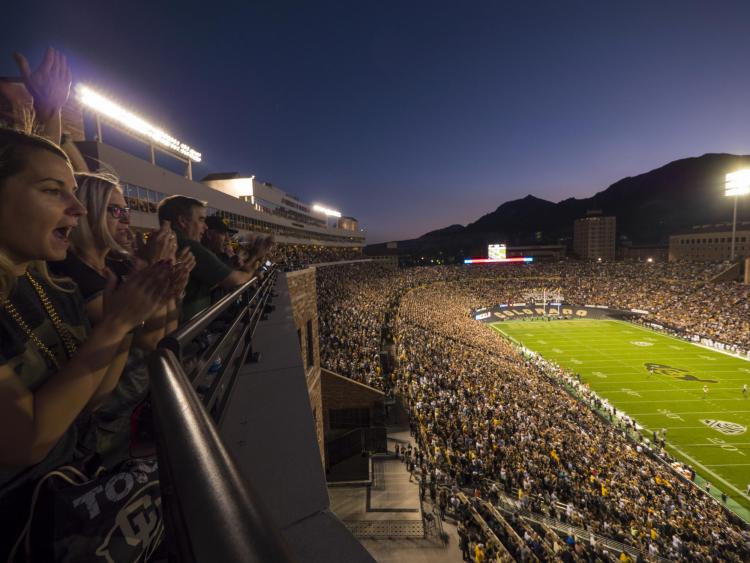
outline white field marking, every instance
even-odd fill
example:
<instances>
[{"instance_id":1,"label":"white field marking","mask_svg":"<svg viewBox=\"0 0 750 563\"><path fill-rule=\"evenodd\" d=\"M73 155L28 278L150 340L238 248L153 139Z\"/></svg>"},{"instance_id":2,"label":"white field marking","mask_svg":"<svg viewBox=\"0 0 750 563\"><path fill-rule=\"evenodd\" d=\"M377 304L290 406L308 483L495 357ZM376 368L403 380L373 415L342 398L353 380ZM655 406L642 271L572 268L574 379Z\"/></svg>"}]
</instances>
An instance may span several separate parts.
<instances>
[{"instance_id":1,"label":"white field marking","mask_svg":"<svg viewBox=\"0 0 750 563\"><path fill-rule=\"evenodd\" d=\"M681 415L689 415L712 414L717 414L728 415L744 413L749 413L750 411L707 411L703 411L687 412L681 412L675 413ZM664 416L660 413L649 412L645 413L628 413L631 417L640 416L657 416L655 415ZM650 402L648 401L640 401L637 403L646 402Z\"/></svg>"},{"instance_id":2,"label":"white field marking","mask_svg":"<svg viewBox=\"0 0 750 563\"><path fill-rule=\"evenodd\" d=\"M685 348L678 346L672 345L668 345L669 348L675 350L682 350Z\"/></svg>"},{"instance_id":3,"label":"white field marking","mask_svg":"<svg viewBox=\"0 0 750 563\"><path fill-rule=\"evenodd\" d=\"M704 355L699 355L698 357L705 360L710 361L716 361L716 358Z\"/></svg>"},{"instance_id":4,"label":"white field marking","mask_svg":"<svg viewBox=\"0 0 750 563\"><path fill-rule=\"evenodd\" d=\"M554 348L553 347L552 352L560 354L564 352L558 348Z\"/></svg>"},{"instance_id":5,"label":"white field marking","mask_svg":"<svg viewBox=\"0 0 750 563\"><path fill-rule=\"evenodd\" d=\"M741 371L746 373L750 373L750 368L738 368L738 371Z\"/></svg>"},{"instance_id":6,"label":"white field marking","mask_svg":"<svg viewBox=\"0 0 750 563\"><path fill-rule=\"evenodd\" d=\"M580 365L581 365L585 362L575 359L576 358L571 358L570 361L575 364Z\"/></svg>"},{"instance_id":7,"label":"white field marking","mask_svg":"<svg viewBox=\"0 0 750 563\"><path fill-rule=\"evenodd\" d=\"M634 390L627 388L623 388L620 390L628 395L638 398L642 397L641 396L641 394Z\"/></svg>"},{"instance_id":8,"label":"white field marking","mask_svg":"<svg viewBox=\"0 0 750 563\"><path fill-rule=\"evenodd\" d=\"M695 392L695 390L681 389L673 389L643 389L639 390L643 393L660 392ZM712 387L710 391L741 391L741 388L737 387ZM607 393L616 393L621 391L615 390L608 390ZM601 372L592 372L592 375L594 375ZM617 385L619 384L613 381L612 385ZM732 400L744 400L742 399L736 398ZM669 399L670 403L673 400Z\"/></svg>"},{"instance_id":9,"label":"white field marking","mask_svg":"<svg viewBox=\"0 0 750 563\"><path fill-rule=\"evenodd\" d=\"M713 447L716 445L714 444L699 443L697 444L682 444L684 448L685 447ZM734 446L750 446L750 442L745 443L739 442L727 442L730 444Z\"/></svg>"},{"instance_id":10,"label":"white field marking","mask_svg":"<svg viewBox=\"0 0 750 563\"><path fill-rule=\"evenodd\" d=\"M743 496L745 493L719 475L709 469L704 465L678 447L668 442L667 447L671 448L680 453L683 457L687 459L695 466L703 470L710 475L716 480L724 484L739 495Z\"/></svg>"},{"instance_id":11,"label":"white field marking","mask_svg":"<svg viewBox=\"0 0 750 563\"><path fill-rule=\"evenodd\" d=\"M666 401L670 403L682 403L691 402L704 403L707 401L704 399L663 399L659 400L649 400L639 401L642 403L662 403ZM709 400L712 402L727 401L743 401L743 398L718 398L713 397ZM750 411L733 411L736 412L750 412Z\"/></svg>"},{"instance_id":12,"label":"white field marking","mask_svg":"<svg viewBox=\"0 0 750 563\"><path fill-rule=\"evenodd\" d=\"M697 342L687 342L670 335L657 332L651 329L633 325L625 321L611 319L603 322L609 322L622 324L646 332L656 334L661 337L665 338L685 344L694 346L705 349L712 352L726 355L746 362L750 362L750 358L745 357L723 350L716 349Z\"/></svg>"},{"instance_id":13,"label":"white field marking","mask_svg":"<svg viewBox=\"0 0 750 563\"><path fill-rule=\"evenodd\" d=\"M595 371L590 373L598 378L602 378L603 379L608 377L607 375L603 373L598 371Z\"/></svg>"},{"instance_id":14,"label":"white field marking","mask_svg":"<svg viewBox=\"0 0 750 563\"><path fill-rule=\"evenodd\" d=\"M657 413L664 415L667 418L673 420L678 420L683 423L687 421L678 414L674 413L670 410L666 409L659 409L658 408Z\"/></svg>"},{"instance_id":15,"label":"white field marking","mask_svg":"<svg viewBox=\"0 0 750 563\"><path fill-rule=\"evenodd\" d=\"M705 426L699 426L701 427L695 426L663 426L666 428L670 431L673 430L684 430L691 429L689 430L698 429L704 429L707 427ZM709 444L704 444L707 445Z\"/></svg>"},{"instance_id":16,"label":"white field marking","mask_svg":"<svg viewBox=\"0 0 750 563\"><path fill-rule=\"evenodd\" d=\"M746 466L750 466L750 463L740 463L736 464L712 464L705 466L708 467L729 467Z\"/></svg>"},{"instance_id":17,"label":"white field marking","mask_svg":"<svg viewBox=\"0 0 750 563\"><path fill-rule=\"evenodd\" d=\"M545 345L548 343L544 340L538 340L537 342L540 344Z\"/></svg>"},{"instance_id":18,"label":"white field marking","mask_svg":"<svg viewBox=\"0 0 750 563\"><path fill-rule=\"evenodd\" d=\"M532 337L537 336L533 333L526 333L525 335L528 337Z\"/></svg>"}]
</instances>

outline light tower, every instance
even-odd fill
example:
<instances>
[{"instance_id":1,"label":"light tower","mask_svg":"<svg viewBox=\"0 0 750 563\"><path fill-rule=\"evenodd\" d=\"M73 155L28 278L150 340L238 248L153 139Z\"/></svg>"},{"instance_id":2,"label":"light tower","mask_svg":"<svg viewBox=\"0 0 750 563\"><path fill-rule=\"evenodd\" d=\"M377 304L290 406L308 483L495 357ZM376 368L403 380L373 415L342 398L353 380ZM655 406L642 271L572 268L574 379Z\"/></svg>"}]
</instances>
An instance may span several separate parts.
<instances>
[{"instance_id":1,"label":"light tower","mask_svg":"<svg viewBox=\"0 0 750 563\"><path fill-rule=\"evenodd\" d=\"M734 261L735 256L735 252L737 212L738 200L739 196L750 194L750 169L743 169L726 175L726 181L725 196L730 197L734 197L734 206L731 245L730 261Z\"/></svg>"}]
</instances>

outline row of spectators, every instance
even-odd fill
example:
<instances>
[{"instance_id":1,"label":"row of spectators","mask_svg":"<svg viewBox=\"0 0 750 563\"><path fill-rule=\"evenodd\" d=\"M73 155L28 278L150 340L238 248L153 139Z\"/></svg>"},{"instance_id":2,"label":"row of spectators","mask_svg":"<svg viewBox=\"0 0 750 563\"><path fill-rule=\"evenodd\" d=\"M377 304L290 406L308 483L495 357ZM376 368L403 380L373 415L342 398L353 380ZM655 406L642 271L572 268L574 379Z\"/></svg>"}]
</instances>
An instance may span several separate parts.
<instances>
[{"instance_id":1,"label":"row of spectators","mask_svg":"<svg viewBox=\"0 0 750 563\"><path fill-rule=\"evenodd\" d=\"M344 247L334 247L314 245L288 244L277 244L270 256L270 260L281 267L286 271L292 271L306 268L311 265L332 262L361 259L362 255L360 248Z\"/></svg>"},{"instance_id":2,"label":"row of spectators","mask_svg":"<svg viewBox=\"0 0 750 563\"><path fill-rule=\"evenodd\" d=\"M377 386L393 387L408 403L425 473L432 473L441 484L476 488L484 498L490 497L492 484L533 510L621 542L654 556L701 561L737 561L750 559L750 535L732 522L719 504L633 444L621 429L602 420L585 403L571 397L559 384L560 375L549 364L524 358L504 338L468 317L472 308L521 300L530 290L559 288L568 302L650 310L652 318L694 332L720 334L727 343L748 344L747 288L737 284L708 282L720 267L685 264L644 265L564 263L529 267L419 268L398 271L365 265L341 266L319 269L318 279L323 366ZM372 362L382 345L382 322L395 302L399 304L393 334L399 349L398 367L389 379L373 376Z\"/></svg>"},{"instance_id":3,"label":"row of spectators","mask_svg":"<svg viewBox=\"0 0 750 563\"><path fill-rule=\"evenodd\" d=\"M71 76L64 55L50 48L40 66L33 71L24 57L17 55L21 76L10 91L3 82L1 110L13 120L35 112L45 137L15 128L0 128L0 559L9 561L106 560L117 561L145 560L154 555L163 535L157 467L152 451L147 459L134 459L130 452L133 415L143 410L149 387L145 358L167 334L209 306L216 290L233 288L254 279L272 247L271 238L254 238L238 261L223 253L230 230L220 221L207 222L205 202L179 195L163 199L158 208L161 228L144 240L130 230L130 212L116 176L88 172L73 145L60 146L60 111L70 92ZM130 521L132 511L143 511Z\"/></svg>"}]
</instances>

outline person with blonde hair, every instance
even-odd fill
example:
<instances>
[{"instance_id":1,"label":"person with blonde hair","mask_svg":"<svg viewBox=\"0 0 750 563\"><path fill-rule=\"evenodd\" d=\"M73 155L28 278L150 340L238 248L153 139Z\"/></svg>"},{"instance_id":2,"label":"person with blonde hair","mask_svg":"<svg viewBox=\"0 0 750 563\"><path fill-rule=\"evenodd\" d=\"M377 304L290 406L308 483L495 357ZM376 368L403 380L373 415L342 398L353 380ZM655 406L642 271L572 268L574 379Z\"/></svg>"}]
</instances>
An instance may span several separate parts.
<instances>
[{"instance_id":1,"label":"person with blonde hair","mask_svg":"<svg viewBox=\"0 0 750 563\"><path fill-rule=\"evenodd\" d=\"M139 261L116 241L126 239L130 230L129 212L117 177L110 173L80 173L75 175L78 185L77 195L88 211L70 235L70 248L64 261L50 264L51 269L57 274L71 278L78 286L84 299L89 320L93 326L99 325L104 313L104 293L109 284L118 284L139 268L162 261L174 267L175 278L168 294L168 300L130 337L124 339L114 362L124 366L118 384L104 400L95 413L96 425L96 449L106 465L111 466L129 456L130 434L130 420L133 410L147 397L149 384L145 358L166 334L176 328L179 315L176 301L186 285L194 260L187 250L182 252L178 261L175 256L176 240L168 222L164 222L161 229L149 237L148 243L140 250ZM132 258L123 263L122 258Z\"/></svg>"},{"instance_id":2,"label":"person with blonde hair","mask_svg":"<svg viewBox=\"0 0 750 563\"><path fill-rule=\"evenodd\" d=\"M132 275L116 291L109 288L103 299L102 315L96 326L91 328L81 296L73 283L51 279L44 262L64 259L70 245L70 234L87 212L75 195L77 187L69 159L59 147L44 138L8 129L0 129L0 527L0 557L4 560L8 545L26 519L34 483L49 471L82 455L89 413L117 384L121 369L113 361L126 336L166 304L172 271L167 263L158 263Z\"/></svg>"}]
</instances>

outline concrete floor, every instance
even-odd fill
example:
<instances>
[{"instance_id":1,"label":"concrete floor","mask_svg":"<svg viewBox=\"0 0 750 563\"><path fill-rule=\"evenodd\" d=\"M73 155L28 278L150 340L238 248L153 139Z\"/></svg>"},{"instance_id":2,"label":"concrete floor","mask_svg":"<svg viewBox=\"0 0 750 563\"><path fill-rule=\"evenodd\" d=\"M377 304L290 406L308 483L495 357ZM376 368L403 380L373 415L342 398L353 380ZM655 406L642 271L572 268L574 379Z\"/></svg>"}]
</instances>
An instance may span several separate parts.
<instances>
[{"instance_id":1,"label":"concrete floor","mask_svg":"<svg viewBox=\"0 0 750 563\"><path fill-rule=\"evenodd\" d=\"M332 511L343 521L412 521L417 522L421 520L418 483L412 482L404 463L396 459L375 457L373 461L373 483L369 486L343 487L329 487L329 494ZM362 544L379 563L461 563L462 559L458 544L456 528L452 523L444 522L443 527L449 538L447 548L435 536L415 539L359 539ZM392 453L395 443L404 444L412 441L408 431L399 432L389 432L389 449ZM432 510L428 500L424 505L425 510Z\"/></svg>"}]
</instances>

